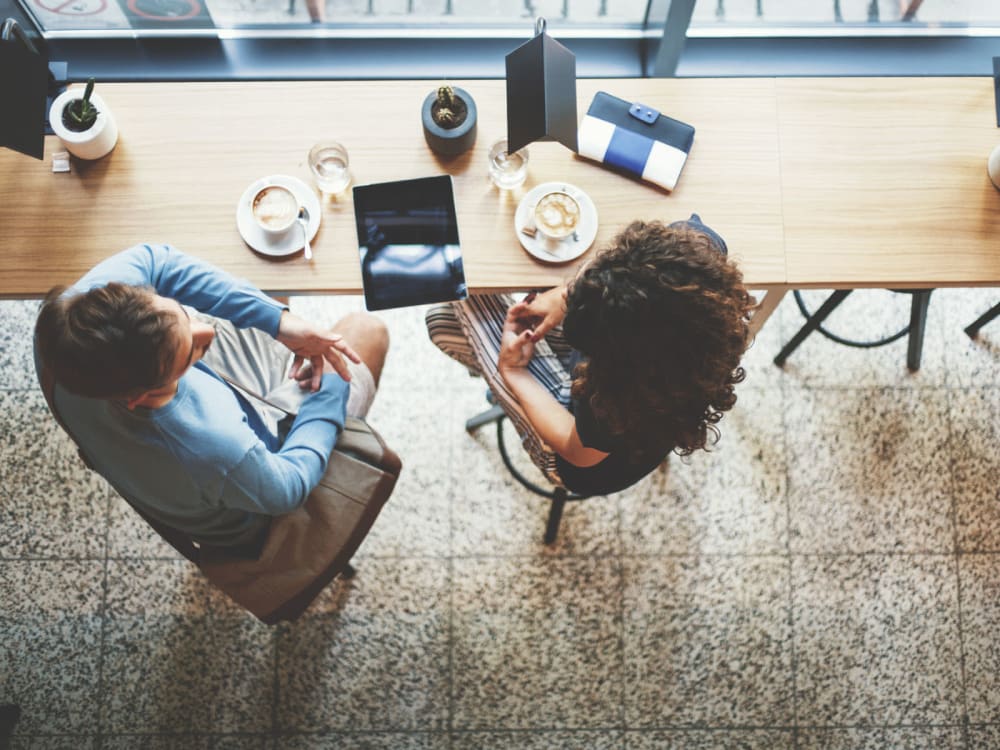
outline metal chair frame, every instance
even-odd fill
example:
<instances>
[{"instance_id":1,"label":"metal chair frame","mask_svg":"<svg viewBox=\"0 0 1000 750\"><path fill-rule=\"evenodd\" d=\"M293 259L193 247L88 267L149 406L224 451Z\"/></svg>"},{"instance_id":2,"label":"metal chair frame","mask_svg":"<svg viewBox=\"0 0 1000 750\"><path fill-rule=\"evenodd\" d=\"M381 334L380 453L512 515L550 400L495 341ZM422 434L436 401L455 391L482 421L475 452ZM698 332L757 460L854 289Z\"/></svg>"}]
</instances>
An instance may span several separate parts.
<instances>
[{"instance_id":1,"label":"metal chair frame","mask_svg":"<svg viewBox=\"0 0 1000 750\"><path fill-rule=\"evenodd\" d=\"M898 290L893 291L912 294L910 323L906 327L894 334L876 341L866 342L853 341L833 334L822 327L823 322L854 290L835 290L816 312L810 313L806 310L799 291L794 292L799 307L806 319L805 323L773 360L776 365L783 366L788 357L812 332L816 331L835 342L858 348L871 348L888 344L908 334L907 366L912 371L917 371L920 367L927 312L932 289Z\"/></svg>"},{"instance_id":2,"label":"metal chair frame","mask_svg":"<svg viewBox=\"0 0 1000 750\"><path fill-rule=\"evenodd\" d=\"M495 423L497 431L497 442L502 461L514 479L534 494L547 498L551 501L543 542L547 545L553 544L557 536L565 504L569 502L584 500L592 496L569 492L566 488L559 486L548 489L543 488L526 478L513 464L504 442L503 425L506 415L502 408L498 405L467 420L465 429L471 434L486 424Z\"/></svg>"},{"instance_id":3,"label":"metal chair frame","mask_svg":"<svg viewBox=\"0 0 1000 750\"><path fill-rule=\"evenodd\" d=\"M971 338L976 338L980 329L985 325L990 322L1000 314L1000 303L998 303L978 318L971 324L964 329L965 333Z\"/></svg>"}]
</instances>

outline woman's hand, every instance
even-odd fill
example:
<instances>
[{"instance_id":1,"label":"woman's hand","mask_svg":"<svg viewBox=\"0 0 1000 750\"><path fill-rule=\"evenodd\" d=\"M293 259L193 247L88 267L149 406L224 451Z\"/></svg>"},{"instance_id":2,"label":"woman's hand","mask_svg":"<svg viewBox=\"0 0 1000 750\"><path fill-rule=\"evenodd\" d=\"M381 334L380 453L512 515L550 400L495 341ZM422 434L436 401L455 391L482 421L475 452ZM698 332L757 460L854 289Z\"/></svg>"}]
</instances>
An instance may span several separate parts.
<instances>
[{"instance_id":1,"label":"woman's hand","mask_svg":"<svg viewBox=\"0 0 1000 750\"><path fill-rule=\"evenodd\" d=\"M526 368L533 357L535 346L532 336L533 330L525 326L512 315L513 306L507 316L502 331L498 361L498 369L502 372L506 370Z\"/></svg>"},{"instance_id":2,"label":"woman's hand","mask_svg":"<svg viewBox=\"0 0 1000 750\"><path fill-rule=\"evenodd\" d=\"M361 363L361 358L347 343L340 334L325 331L286 310L282 314L279 325L277 340L291 350L295 355L289 377L297 379L304 388L307 382L312 391L318 390L321 384L323 373L331 368L346 381L350 381L350 374L344 356L356 363ZM300 377L303 365L307 361L311 366L309 371Z\"/></svg>"},{"instance_id":3,"label":"woman's hand","mask_svg":"<svg viewBox=\"0 0 1000 750\"><path fill-rule=\"evenodd\" d=\"M522 325L533 330L531 341L536 342L540 340L553 328L561 324L566 315L566 287L563 285L539 294L532 292L524 300L513 305L508 312L508 318L513 317L522 323Z\"/></svg>"}]
</instances>

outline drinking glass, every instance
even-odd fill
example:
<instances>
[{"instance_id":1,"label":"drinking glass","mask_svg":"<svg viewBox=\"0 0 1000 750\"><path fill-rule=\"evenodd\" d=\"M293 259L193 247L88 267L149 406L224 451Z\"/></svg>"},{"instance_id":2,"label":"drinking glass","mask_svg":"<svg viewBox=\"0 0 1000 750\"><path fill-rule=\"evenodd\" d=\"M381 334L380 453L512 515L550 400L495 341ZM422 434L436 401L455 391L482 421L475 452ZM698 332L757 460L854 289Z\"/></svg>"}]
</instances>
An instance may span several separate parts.
<instances>
[{"instance_id":1,"label":"drinking glass","mask_svg":"<svg viewBox=\"0 0 1000 750\"><path fill-rule=\"evenodd\" d=\"M346 190L351 182L351 174L349 170L349 162L347 150L339 143L332 141L324 141L313 146L308 155L308 164L314 176L317 185L323 194L339 194Z\"/></svg>"},{"instance_id":2,"label":"drinking glass","mask_svg":"<svg viewBox=\"0 0 1000 750\"><path fill-rule=\"evenodd\" d=\"M489 153L489 174L492 181L498 188L505 189L516 188L525 182L527 176L528 150L524 148L513 153L507 153L507 138L496 141L491 147Z\"/></svg>"}]
</instances>

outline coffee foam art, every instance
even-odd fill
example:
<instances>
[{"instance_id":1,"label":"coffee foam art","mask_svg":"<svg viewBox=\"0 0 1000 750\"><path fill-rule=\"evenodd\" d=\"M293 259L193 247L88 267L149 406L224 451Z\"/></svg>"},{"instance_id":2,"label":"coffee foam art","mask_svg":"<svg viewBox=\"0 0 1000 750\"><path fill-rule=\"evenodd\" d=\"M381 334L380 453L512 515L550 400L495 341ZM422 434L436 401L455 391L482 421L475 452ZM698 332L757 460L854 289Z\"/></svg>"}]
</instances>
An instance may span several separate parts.
<instances>
[{"instance_id":1,"label":"coffee foam art","mask_svg":"<svg viewBox=\"0 0 1000 750\"><path fill-rule=\"evenodd\" d=\"M255 218L263 227L273 230L279 230L288 226L297 215L298 206L295 196L286 188L272 185L261 190L253 199L252 210Z\"/></svg>"},{"instance_id":2,"label":"coffee foam art","mask_svg":"<svg viewBox=\"0 0 1000 750\"><path fill-rule=\"evenodd\" d=\"M535 218L537 227L545 234L554 238L566 237L576 229L580 219L580 207L577 201L571 196L562 192L553 192L545 195L540 198L535 208Z\"/></svg>"}]
</instances>

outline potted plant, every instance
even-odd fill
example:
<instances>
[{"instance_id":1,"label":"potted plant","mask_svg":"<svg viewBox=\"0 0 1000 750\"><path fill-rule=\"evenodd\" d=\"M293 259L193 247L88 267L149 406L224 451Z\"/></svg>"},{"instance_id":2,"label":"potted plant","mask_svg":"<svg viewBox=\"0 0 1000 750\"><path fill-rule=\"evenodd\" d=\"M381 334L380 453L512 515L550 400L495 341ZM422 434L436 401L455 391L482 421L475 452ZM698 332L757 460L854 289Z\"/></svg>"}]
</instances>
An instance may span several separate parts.
<instances>
[{"instance_id":1,"label":"potted plant","mask_svg":"<svg viewBox=\"0 0 1000 750\"><path fill-rule=\"evenodd\" d=\"M425 138L428 144L435 152L446 155L459 154L471 148L476 139L477 111L475 103L470 94L461 88L444 85L432 92L425 98L422 109L422 121Z\"/></svg>"},{"instance_id":2,"label":"potted plant","mask_svg":"<svg viewBox=\"0 0 1000 750\"><path fill-rule=\"evenodd\" d=\"M118 128L110 110L100 96L94 93L94 78L89 78L81 98L78 89L67 89L53 100L49 114L51 127L69 152L80 159L93 160L103 157L114 148L118 137Z\"/></svg>"}]
</instances>

